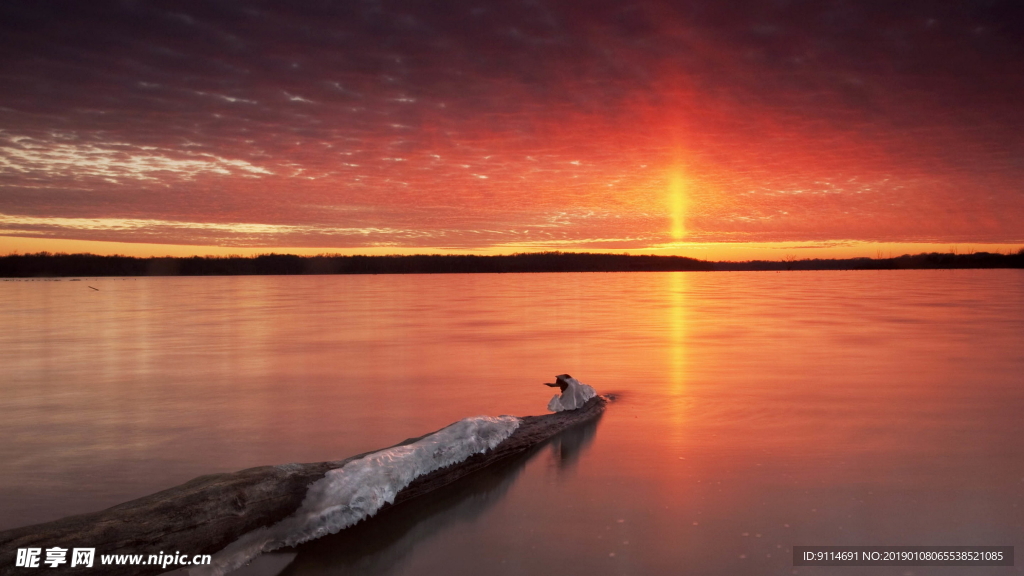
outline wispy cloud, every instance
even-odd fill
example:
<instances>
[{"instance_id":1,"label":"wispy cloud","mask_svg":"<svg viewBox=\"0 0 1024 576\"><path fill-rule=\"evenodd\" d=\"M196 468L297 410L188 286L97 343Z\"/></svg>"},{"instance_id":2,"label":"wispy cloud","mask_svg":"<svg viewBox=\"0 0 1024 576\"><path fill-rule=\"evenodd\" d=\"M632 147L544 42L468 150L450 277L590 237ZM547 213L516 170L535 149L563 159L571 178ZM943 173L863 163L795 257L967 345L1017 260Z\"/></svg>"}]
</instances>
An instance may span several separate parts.
<instances>
[{"instance_id":1,"label":"wispy cloud","mask_svg":"<svg viewBox=\"0 0 1024 576\"><path fill-rule=\"evenodd\" d=\"M63 139L42 139L3 133L0 138L0 172L13 172L37 178L79 179L86 178L99 178L114 183L124 180L166 181L168 177L190 179L200 174L235 175L249 177L272 175L271 171L243 160L223 158L210 153L171 150L150 146L135 146L127 143L111 142L92 143L70 142Z\"/></svg>"}]
</instances>

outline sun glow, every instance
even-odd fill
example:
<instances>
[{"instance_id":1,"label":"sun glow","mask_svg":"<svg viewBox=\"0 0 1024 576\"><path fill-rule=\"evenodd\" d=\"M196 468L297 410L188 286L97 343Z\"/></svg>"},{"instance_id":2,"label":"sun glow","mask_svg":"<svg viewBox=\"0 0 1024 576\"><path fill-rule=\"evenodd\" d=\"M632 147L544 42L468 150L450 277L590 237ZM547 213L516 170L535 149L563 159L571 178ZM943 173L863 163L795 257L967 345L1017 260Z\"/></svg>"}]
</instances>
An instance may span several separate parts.
<instances>
[{"instance_id":1,"label":"sun glow","mask_svg":"<svg viewBox=\"0 0 1024 576\"><path fill-rule=\"evenodd\" d=\"M671 236L673 240L681 240L685 234L685 213L687 205L686 189L687 187L681 171L674 171L669 175L668 190L668 202L671 221Z\"/></svg>"}]
</instances>

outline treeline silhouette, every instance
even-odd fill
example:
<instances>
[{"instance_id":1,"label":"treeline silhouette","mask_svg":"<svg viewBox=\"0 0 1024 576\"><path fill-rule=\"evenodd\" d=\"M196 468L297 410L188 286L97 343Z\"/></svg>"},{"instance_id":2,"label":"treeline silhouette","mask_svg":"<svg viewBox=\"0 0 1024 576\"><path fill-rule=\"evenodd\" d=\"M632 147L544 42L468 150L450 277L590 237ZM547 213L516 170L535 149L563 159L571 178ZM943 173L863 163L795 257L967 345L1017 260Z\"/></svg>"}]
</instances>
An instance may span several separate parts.
<instances>
[{"instance_id":1,"label":"treeline silhouette","mask_svg":"<svg viewBox=\"0 0 1024 576\"><path fill-rule=\"evenodd\" d=\"M981 252L963 254L945 253L926 253L887 258L815 259L771 261L726 262L714 263L714 270L747 271L814 270L890 270L913 269L966 269L989 268L1024 268L1024 248L1014 254L1004 254Z\"/></svg>"},{"instance_id":2,"label":"treeline silhouette","mask_svg":"<svg viewBox=\"0 0 1024 576\"><path fill-rule=\"evenodd\" d=\"M961 268L1024 268L1024 250L1016 254L1008 255L981 252L969 254L922 254L883 259L866 258L731 262L712 262L676 256L548 252L490 256L464 255L355 256L325 255L304 257L294 255L268 254L251 257L165 257L145 258L84 254L42 253L0 256L0 277L185 276L228 275L375 274L576 272L685 271L859 270Z\"/></svg>"},{"instance_id":3,"label":"treeline silhouette","mask_svg":"<svg viewBox=\"0 0 1024 576\"><path fill-rule=\"evenodd\" d=\"M246 275L356 274L467 273L568 272L713 270L713 264L689 258L669 256L637 256L606 254L545 252L494 256L462 255L354 256L327 255L306 257L291 255L269 254L250 257L139 258L122 256L99 256L88 254L53 254L43 253L0 257L0 277L87 276L169 276Z\"/></svg>"}]
</instances>

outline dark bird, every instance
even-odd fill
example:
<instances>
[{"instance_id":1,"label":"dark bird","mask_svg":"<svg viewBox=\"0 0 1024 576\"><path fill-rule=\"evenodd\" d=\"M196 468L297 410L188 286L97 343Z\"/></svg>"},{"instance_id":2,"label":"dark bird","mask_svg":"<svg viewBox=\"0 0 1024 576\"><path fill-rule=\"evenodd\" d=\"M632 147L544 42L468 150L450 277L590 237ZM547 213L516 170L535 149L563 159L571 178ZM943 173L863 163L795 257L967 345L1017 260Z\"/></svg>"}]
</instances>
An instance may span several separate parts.
<instances>
[{"instance_id":1,"label":"dark bird","mask_svg":"<svg viewBox=\"0 0 1024 576\"><path fill-rule=\"evenodd\" d=\"M568 379L573 378L567 374L564 374L556 376L556 383L545 383L543 384L549 387L558 387L560 391L564 393L568 387Z\"/></svg>"}]
</instances>

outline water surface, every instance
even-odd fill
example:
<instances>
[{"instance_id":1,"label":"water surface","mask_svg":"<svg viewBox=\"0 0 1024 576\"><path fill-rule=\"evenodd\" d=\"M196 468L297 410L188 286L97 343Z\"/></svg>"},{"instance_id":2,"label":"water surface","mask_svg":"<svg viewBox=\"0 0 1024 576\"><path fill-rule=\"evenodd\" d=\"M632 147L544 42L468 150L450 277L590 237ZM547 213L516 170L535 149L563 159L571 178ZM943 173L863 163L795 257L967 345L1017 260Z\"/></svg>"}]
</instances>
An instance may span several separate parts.
<instances>
[{"instance_id":1,"label":"water surface","mask_svg":"<svg viewBox=\"0 0 1024 576\"><path fill-rule=\"evenodd\" d=\"M266 464L337 459L424 434L469 415L542 414L552 392L539 384L564 371L618 398L598 424L565 436L536 453L354 530L301 547L284 574L790 574L792 545L825 544L938 545L1024 545L1024 273L1015 270L845 272L649 273L159 278L0 282L0 530L96 510L207 474ZM907 568L797 568L797 574L905 573ZM971 569L971 574L1018 573L1018 568ZM913 568L913 574L947 574L949 569Z\"/></svg>"}]
</instances>

